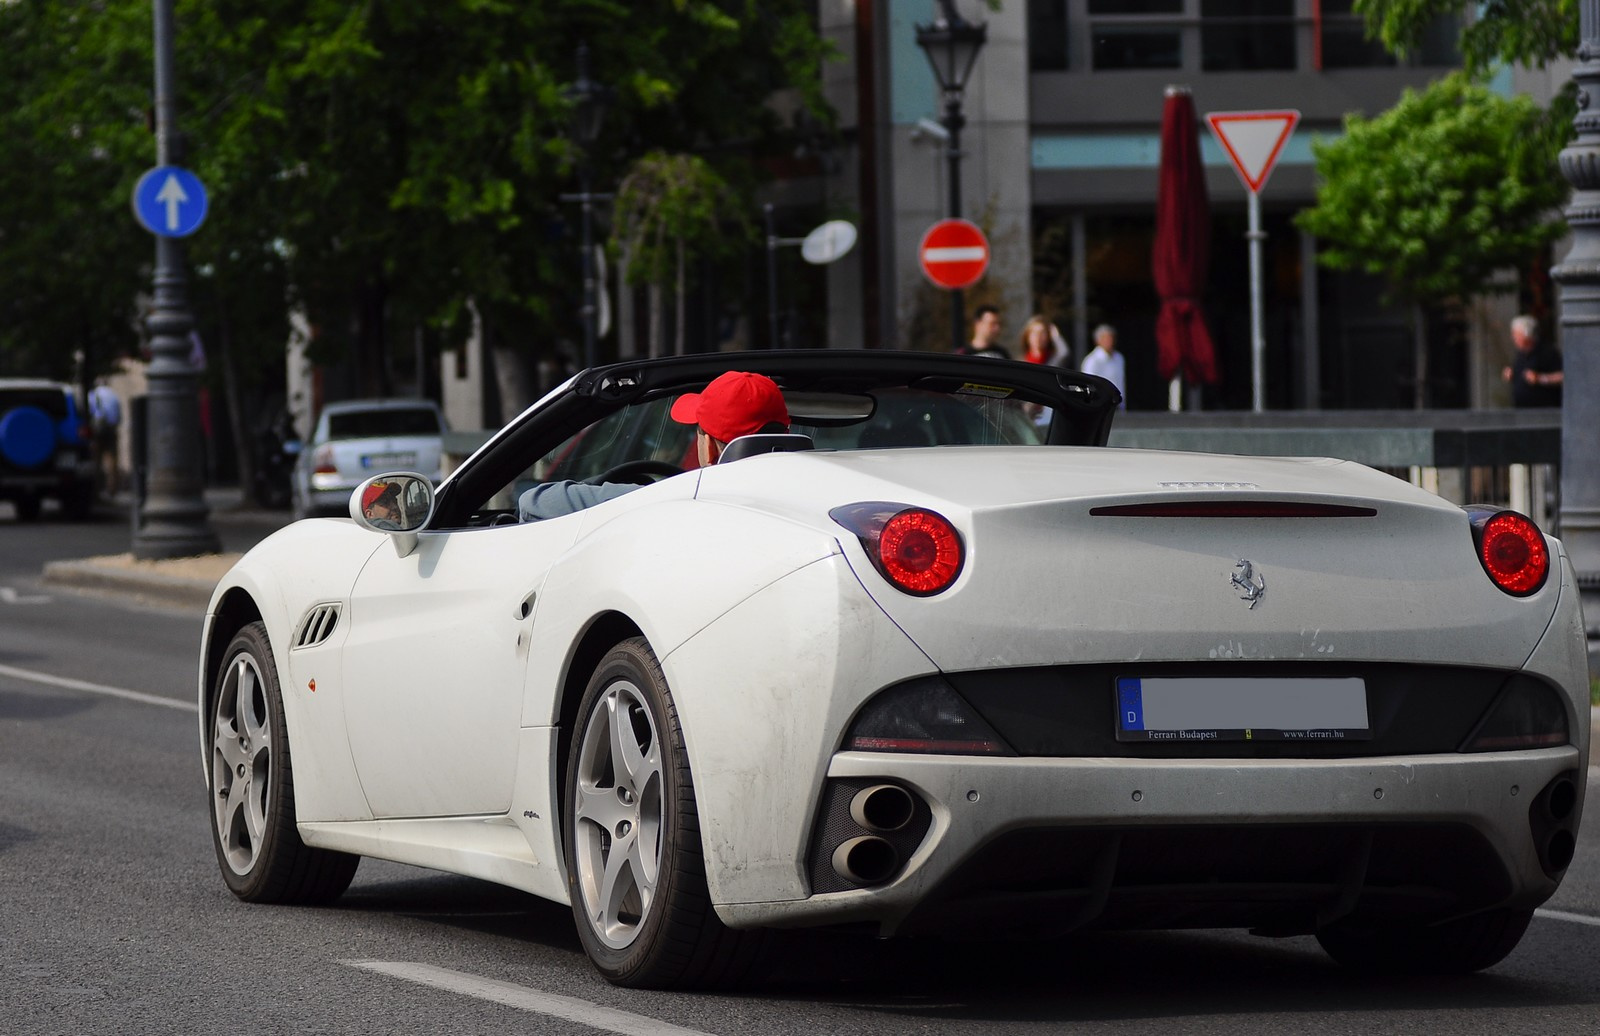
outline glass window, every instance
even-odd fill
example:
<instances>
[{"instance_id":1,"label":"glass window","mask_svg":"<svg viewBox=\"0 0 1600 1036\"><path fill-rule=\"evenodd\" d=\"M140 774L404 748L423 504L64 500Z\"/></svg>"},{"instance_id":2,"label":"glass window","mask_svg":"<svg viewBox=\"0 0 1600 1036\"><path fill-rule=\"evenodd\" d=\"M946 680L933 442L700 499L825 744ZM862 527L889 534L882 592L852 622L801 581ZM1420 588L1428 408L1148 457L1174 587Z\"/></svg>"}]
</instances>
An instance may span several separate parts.
<instances>
[{"instance_id":1,"label":"glass window","mask_svg":"<svg viewBox=\"0 0 1600 1036\"><path fill-rule=\"evenodd\" d=\"M1181 14L1183 9L1183 0L1089 0L1088 11L1090 15L1138 15L1161 14Z\"/></svg>"},{"instance_id":2,"label":"glass window","mask_svg":"<svg viewBox=\"0 0 1600 1036\"><path fill-rule=\"evenodd\" d=\"M1068 40L1066 0L1029 0L1027 10L1029 67L1031 71L1056 71L1068 68Z\"/></svg>"},{"instance_id":3,"label":"glass window","mask_svg":"<svg viewBox=\"0 0 1600 1036\"><path fill-rule=\"evenodd\" d=\"M1296 39L1293 0L1201 0L1201 61L1203 71L1293 70L1297 67Z\"/></svg>"},{"instance_id":4,"label":"glass window","mask_svg":"<svg viewBox=\"0 0 1600 1036\"><path fill-rule=\"evenodd\" d=\"M1182 67L1181 35L1175 28L1098 23L1092 29L1092 66L1094 70L1137 69L1176 69Z\"/></svg>"}]
</instances>

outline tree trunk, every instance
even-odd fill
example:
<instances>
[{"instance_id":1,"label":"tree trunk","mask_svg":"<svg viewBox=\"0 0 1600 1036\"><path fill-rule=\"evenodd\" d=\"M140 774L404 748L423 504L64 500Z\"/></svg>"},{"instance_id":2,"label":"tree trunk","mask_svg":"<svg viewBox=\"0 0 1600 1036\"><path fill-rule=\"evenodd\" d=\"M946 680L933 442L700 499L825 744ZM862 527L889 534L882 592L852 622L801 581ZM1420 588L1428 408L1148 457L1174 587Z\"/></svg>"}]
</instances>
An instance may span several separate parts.
<instances>
[{"instance_id":1,"label":"tree trunk","mask_svg":"<svg viewBox=\"0 0 1600 1036\"><path fill-rule=\"evenodd\" d=\"M247 414L239 386L227 307L219 290L218 307L219 341L218 350L227 402L240 488L245 498L254 500L258 504L265 503L256 496L254 441L251 431L255 426L256 413L253 404Z\"/></svg>"},{"instance_id":2,"label":"tree trunk","mask_svg":"<svg viewBox=\"0 0 1600 1036\"><path fill-rule=\"evenodd\" d=\"M649 323L649 354L652 358L661 355L663 331L663 315L662 290L660 284L652 283L648 287Z\"/></svg>"},{"instance_id":3,"label":"tree trunk","mask_svg":"<svg viewBox=\"0 0 1600 1036\"><path fill-rule=\"evenodd\" d=\"M684 237L680 236L676 239L676 274L675 353L682 356L686 351L686 313L687 309L686 286L686 245Z\"/></svg>"},{"instance_id":4,"label":"tree trunk","mask_svg":"<svg viewBox=\"0 0 1600 1036\"><path fill-rule=\"evenodd\" d=\"M1412 310L1414 329L1414 407L1419 410L1427 408L1429 395L1428 386L1428 350L1426 313L1421 303L1414 303Z\"/></svg>"}]
</instances>

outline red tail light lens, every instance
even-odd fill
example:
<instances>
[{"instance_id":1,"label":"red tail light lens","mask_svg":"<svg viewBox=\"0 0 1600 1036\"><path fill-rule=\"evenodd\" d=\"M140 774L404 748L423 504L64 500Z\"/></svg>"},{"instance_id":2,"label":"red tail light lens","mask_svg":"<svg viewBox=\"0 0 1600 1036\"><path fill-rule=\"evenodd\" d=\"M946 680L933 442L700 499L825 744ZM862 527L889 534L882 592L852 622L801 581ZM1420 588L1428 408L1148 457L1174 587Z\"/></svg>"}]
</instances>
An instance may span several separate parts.
<instances>
[{"instance_id":1,"label":"red tail light lens","mask_svg":"<svg viewBox=\"0 0 1600 1036\"><path fill-rule=\"evenodd\" d=\"M1544 585L1549 573L1550 558L1544 537L1536 525L1526 517L1513 511L1500 511L1473 517L1473 531L1479 559L1490 578L1502 591L1515 596L1526 596L1536 592Z\"/></svg>"},{"instance_id":2,"label":"red tail light lens","mask_svg":"<svg viewBox=\"0 0 1600 1036\"><path fill-rule=\"evenodd\" d=\"M841 506L829 513L834 520L857 535L870 560L881 575L902 591L915 596L930 596L940 593L954 583L964 565L964 546L959 533L948 519L931 510L886 502L872 502Z\"/></svg>"}]
</instances>

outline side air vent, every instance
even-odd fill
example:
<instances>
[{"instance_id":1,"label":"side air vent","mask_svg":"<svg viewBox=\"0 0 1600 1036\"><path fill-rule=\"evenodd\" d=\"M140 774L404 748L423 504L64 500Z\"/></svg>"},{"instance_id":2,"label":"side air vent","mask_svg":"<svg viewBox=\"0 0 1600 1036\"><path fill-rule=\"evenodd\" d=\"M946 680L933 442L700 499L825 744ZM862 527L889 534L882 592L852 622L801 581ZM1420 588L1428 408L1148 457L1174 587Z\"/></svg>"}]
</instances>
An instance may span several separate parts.
<instances>
[{"instance_id":1,"label":"side air vent","mask_svg":"<svg viewBox=\"0 0 1600 1036\"><path fill-rule=\"evenodd\" d=\"M292 644L292 650L318 646L327 640L337 626L342 606L336 602L314 606L302 622Z\"/></svg>"}]
</instances>

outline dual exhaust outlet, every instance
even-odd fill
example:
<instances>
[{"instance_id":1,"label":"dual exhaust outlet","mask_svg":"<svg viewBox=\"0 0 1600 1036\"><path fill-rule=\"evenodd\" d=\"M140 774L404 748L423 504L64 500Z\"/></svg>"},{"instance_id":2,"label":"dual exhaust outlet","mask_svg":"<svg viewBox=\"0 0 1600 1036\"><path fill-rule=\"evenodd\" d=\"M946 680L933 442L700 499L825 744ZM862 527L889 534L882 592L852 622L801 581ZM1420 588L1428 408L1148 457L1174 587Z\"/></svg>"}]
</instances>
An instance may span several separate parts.
<instances>
[{"instance_id":1,"label":"dual exhaust outlet","mask_svg":"<svg viewBox=\"0 0 1600 1036\"><path fill-rule=\"evenodd\" d=\"M900 865L899 852L883 835L903 829L914 818L916 803L909 791L897 784L878 784L861 789L850 799L850 817L857 826L872 833L853 837L841 843L832 854L832 867L839 876L857 885L870 886L881 884L893 877Z\"/></svg>"}]
</instances>

